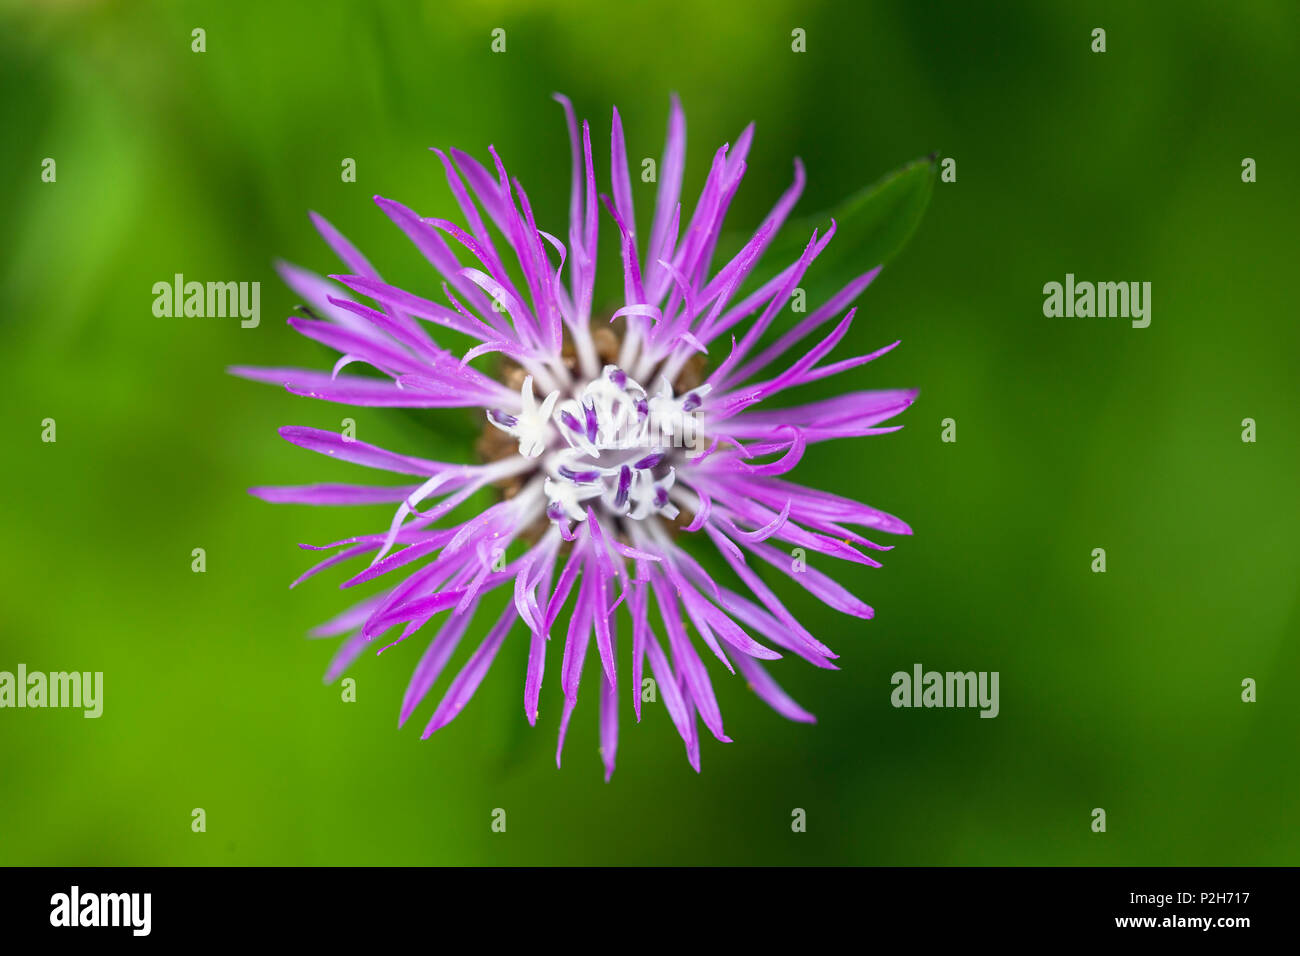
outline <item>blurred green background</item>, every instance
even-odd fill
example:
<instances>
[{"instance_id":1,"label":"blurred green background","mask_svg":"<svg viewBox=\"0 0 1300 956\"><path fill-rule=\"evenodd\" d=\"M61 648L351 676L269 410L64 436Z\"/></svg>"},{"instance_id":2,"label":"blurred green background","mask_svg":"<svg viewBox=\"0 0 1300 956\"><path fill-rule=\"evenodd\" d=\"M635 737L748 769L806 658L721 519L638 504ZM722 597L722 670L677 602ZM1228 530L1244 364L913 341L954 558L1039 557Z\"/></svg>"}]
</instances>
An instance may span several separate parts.
<instances>
[{"instance_id":1,"label":"blurred green background","mask_svg":"<svg viewBox=\"0 0 1300 956\"><path fill-rule=\"evenodd\" d=\"M1296 864L1299 860L1299 338L1295 309L1300 8L1291 2L1100 4L570 2L63 2L3 5L0 24L5 220L0 239L3 428L0 669L104 671L105 715L92 721L71 710L0 710L0 864L866 863L895 864ZM820 723L788 724L717 668L714 677L732 745L706 740L698 777L660 704L637 727L625 711L617 773L602 782L591 661L561 770L554 768L559 648L553 644L538 728L522 716L525 633L517 628L468 710L428 742L418 738L436 697L399 733L395 716L421 640L357 661L357 702L320 682L334 643L304 640L305 630L346 606L338 571L286 590L311 559L296 548L386 526L390 510L271 506L246 495L251 484L387 479L289 446L274 431L287 423L336 429L352 416L360 439L426 457L466 458L473 429L463 414L343 408L227 376L230 363L327 367L331 357L282 323L297 298L273 274L274 257L337 272L305 212L327 216L394 281L433 291L420 256L369 199L379 192L429 215L458 216L429 145L458 146L485 160L492 142L528 190L543 228L564 235L569 161L557 89L592 121L601 189L607 190L609 106L621 108L632 158L660 155L670 90L681 93L690 126L685 196L696 196L713 150L755 119L758 137L729 224L752 229L788 182L793 155L808 164L803 212L820 210L904 163L935 150L957 160L957 182L939 183L919 232L866 295L842 356L904 341L846 387L921 387L900 434L814 447L796 475L899 514L915 527L878 569L833 569L878 611L870 623L823 610L784 580L776 589L841 656L839 674L781 660L772 672ZM1000 671L1002 714L891 708L889 676L918 662L931 669ZM1152 323L1043 317L1041 286L1070 272L1082 279L1153 282ZM193 279L262 282L262 322L153 317L151 286L180 272ZM653 187L634 183L643 227ZM619 288L606 242L602 289ZM1258 161L1258 183L1241 182L1242 158ZM1107 809L1107 833L1090 831L1092 808ZM44 418L57 419L57 444L39 441ZM807 53L791 53L791 29L807 30ZM1093 28L1107 29L1107 53L1090 52ZM57 183L41 182L42 158L57 159ZM207 549L207 573L190 572L194 547ZM1090 572L1095 547L1107 549L1108 573ZM357 183L341 182L342 158L357 160ZM956 419L957 443L940 442L942 419ZM1240 701L1245 677L1258 681L1258 703ZM1240 441L1244 417L1257 420L1258 442ZM791 832L792 809L807 810L807 833ZM206 53L191 53L192 28L206 29ZM488 49L496 27L507 30L506 54ZM207 832L190 832L194 807L206 809ZM506 834L489 829L496 807L508 811Z\"/></svg>"}]
</instances>

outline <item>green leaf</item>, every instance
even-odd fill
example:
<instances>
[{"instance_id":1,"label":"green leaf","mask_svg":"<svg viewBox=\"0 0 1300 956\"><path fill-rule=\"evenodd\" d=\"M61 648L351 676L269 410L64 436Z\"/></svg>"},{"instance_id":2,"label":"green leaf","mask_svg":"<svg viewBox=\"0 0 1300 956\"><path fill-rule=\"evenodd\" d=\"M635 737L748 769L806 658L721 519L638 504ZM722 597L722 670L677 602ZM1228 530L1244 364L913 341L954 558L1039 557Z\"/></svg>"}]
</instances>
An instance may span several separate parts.
<instances>
[{"instance_id":1,"label":"green leaf","mask_svg":"<svg viewBox=\"0 0 1300 956\"><path fill-rule=\"evenodd\" d=\"M764 261L776 268L768 276L786 267L800 256L815 228L824 236L833 217L837 226L836 235L810 268L801 286L807 291L810 301L815 301L822 295L839 289L854 277L887 262L901 250L916 230L932 195L937 169L937 153L907 164L843 201L834 209L788 222L764 256Z\"/></svg>"}]
</instances>

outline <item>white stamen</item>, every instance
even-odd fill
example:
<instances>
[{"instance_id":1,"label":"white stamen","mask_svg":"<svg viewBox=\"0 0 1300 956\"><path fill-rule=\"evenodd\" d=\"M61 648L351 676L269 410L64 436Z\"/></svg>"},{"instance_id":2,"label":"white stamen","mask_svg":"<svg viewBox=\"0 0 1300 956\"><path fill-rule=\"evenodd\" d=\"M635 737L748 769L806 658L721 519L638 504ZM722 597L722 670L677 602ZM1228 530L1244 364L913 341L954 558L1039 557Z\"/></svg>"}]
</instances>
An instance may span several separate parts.
<instances>
[{"instance_id":1,"label":"white stamen","mask_svg":"<svg viewBox=\"0 0 1300 956\"><path fill-rule=\"evenodd\" d=\"M517 439L520 454L528 458L537 458L547 449L551 438L551 416L559 397L559 391L551 391L538 408L533 391L533 377L528 375L521 388L521 410L517 416L508 416L514 419L512 425L496 419L490 411L487 419L493 426Z\"/></svg>"},{"instance_id":2,"label":"white stamen","mask_svg":"<svg viewBox=\"0 0 1300 956\"><path fill-rule=\"evenodd\" d=\"M609 365L577 395L557 404L553 412L554 425L565 445L551 452L543 465L548 476L543 490L553 511L561 511L570 521L585 521L588 503L597 498L610 513L639 521L657 513L671 520L680 512L668 497L677 476L670 460L699 430L693 415L710 388L704 385L676 398L668 381L660 380L657 395L650 399L642 386L616 366Z\"/></svg>"}]
</instances>

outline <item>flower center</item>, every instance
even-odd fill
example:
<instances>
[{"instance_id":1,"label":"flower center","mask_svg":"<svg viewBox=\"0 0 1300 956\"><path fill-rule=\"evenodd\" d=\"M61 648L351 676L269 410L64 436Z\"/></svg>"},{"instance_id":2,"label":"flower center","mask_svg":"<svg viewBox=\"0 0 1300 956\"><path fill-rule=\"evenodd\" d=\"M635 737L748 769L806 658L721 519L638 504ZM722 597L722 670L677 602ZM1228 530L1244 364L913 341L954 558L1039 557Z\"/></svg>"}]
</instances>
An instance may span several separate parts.
<instances>
[{"instance_id":1,"label":"flower center","mask_svg":"<svg viewBox=\"0 0 1300 956\"><path fill-rule=\"evenodd\" d=\"M575 387L567 398L553 390L539 404L530 375L522 382L518 415L495 409L487 413L488 423L518 442L519 455L539 460L548 517L552 522L586 521L588 508L597 505L610 517L641 520L657 513L670 521L679 514L669 497L678 466L688 453L703 451L700 410L711 386L702 385L678 395L662 375L652 395L617 365L606 365L599 376Z\"/></svg>"}]
</instances>

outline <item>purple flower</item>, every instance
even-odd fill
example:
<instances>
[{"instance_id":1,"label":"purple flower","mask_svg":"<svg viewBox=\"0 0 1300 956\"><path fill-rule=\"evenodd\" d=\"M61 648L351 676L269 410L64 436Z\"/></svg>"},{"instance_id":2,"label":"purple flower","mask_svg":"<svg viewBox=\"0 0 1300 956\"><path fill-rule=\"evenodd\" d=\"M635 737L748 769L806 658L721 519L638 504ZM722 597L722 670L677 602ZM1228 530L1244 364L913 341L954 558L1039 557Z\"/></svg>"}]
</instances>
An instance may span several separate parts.
<instances>
[{"instance_id":1,"label":"purple flower","mask_svg":"<svg viewBox=\"0 0 1300 956\"><path fill-rule=\"evenodd\" d=\"M389 527L313 549L334 552L298 580L361 554L372 558L343 588L383 578L389 587L315 630L317 636L347 635L326 676L335 680L365 647L397 628L391 647L445 614L412 677L399 714L404 724L436 683L482 604L495 622L446 689L424 731L425 738L454 719L468 703L518 620L530 636L523 709L534 724L552 634L561 637L559 760L592 639L599 659L600 738L607 779L614 769L619 720L618 635L620 617L631 619L630 697L638 721L646 667L697 771L700 747L697 717L717 740L729 741L704 658L711 654L784 717L809 723L815 719L784 692L761 663L790 653L829 670L835 655L799 622L753 568L767 563L837 611L869 619L872 609L794 551L878 567L868 550L889 550L849 527L910 534L903 521L864 504L787 481L809 443L894 431L881 425L915 400L913 390L857 391L803 405L786 403L790 389L850 371L891 350L827 361L855 315L849 307L880 270L868 270L788 328L783 313L806 271L836 231L813 232L801 256L741 298L740 293L802 192L803 166L751 238L718 270L711 266L725 215L744 175L753 127L717 150L699 199L685 222L680 198L685 152L685 116L674 97L650 230L639 233L620 116L612 115L610 194L599 197L618 231L624 293L619 306L593 312L598 223L595 165L587 122L579 130L568 99L557 96L566 114L573 156L568 241L539 229L525 191L490 147L494 171L458 151L436 151L464 223L421 216L395 201L376 196L378 205L416 245L440 276L441 302L394 287L330 224L313 214L315 225L346 267L331 278L372 305L357 301L321 277L284 263L279 271L308 306L289 325L342 354L332 371L236 368L237 375L283 385L292 393L351 405L483 409L482 464L446 463L400 454L329 432L295 426L280 430L287 441L335 458L415 478L399 487L331 484L251 489L268 501L326 505L395 504ZM683 545L690 541L717 549L736 581L716 580ZM501 490L498 502L467 516L464 504L485 487ZM488 352L501 352L497 378L470 364ZM439 345L434 336L472 340L464 354ZM367 365L381 375L339 374L349 364Z\"/></svg>"}]
</instances>

